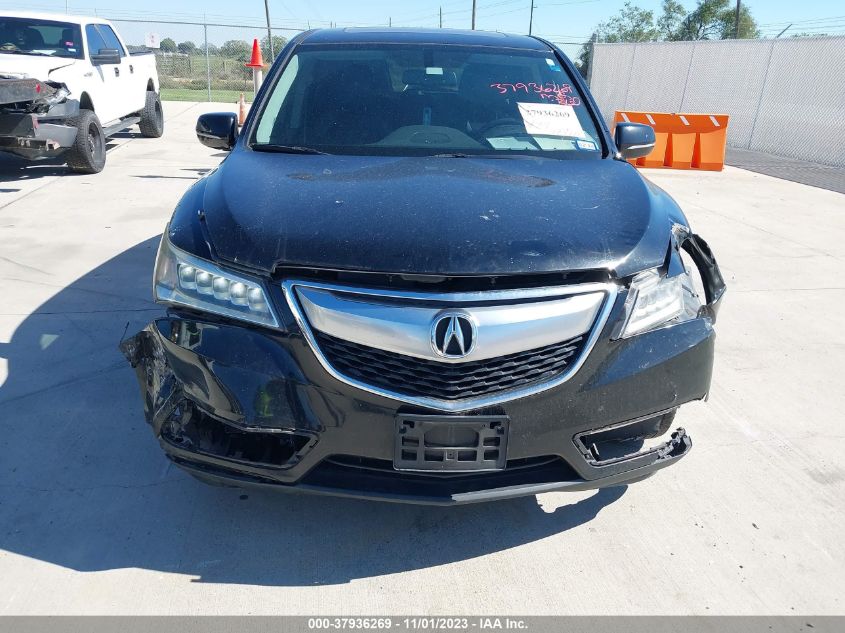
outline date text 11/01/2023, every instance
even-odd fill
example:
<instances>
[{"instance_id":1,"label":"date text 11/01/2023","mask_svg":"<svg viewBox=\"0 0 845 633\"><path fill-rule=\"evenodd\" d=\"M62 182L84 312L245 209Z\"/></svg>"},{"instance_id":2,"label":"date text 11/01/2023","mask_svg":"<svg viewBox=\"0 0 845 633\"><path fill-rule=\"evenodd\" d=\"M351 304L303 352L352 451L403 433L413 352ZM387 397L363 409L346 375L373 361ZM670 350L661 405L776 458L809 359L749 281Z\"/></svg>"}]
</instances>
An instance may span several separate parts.
<instances>
[{"instance_id":1,"label":"date text 11/01/2023","mask_svg":"<svg viewBox=\"0 0 845 633\"><path fill-rule=\"evenodd\" d=\"M485 616L472 618L464 617L403 617L399 618L383 617L320 617L308 619L308 629L316 631L339 630L383 630L414 631L419 630L438 631L455 630L459 631L472 630L486 631L499 630L528 630L528 623L523 619L518 618Z\"/></svg>"}]
</instances>

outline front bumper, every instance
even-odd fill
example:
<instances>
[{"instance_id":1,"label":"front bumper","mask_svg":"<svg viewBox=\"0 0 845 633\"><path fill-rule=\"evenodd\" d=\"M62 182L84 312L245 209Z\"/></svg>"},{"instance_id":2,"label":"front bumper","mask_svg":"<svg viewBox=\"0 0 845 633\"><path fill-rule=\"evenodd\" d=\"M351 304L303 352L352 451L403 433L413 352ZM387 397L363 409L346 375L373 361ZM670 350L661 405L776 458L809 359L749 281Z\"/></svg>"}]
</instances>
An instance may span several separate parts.
<instances>
[{"instance_id":1,"label":"front bumper","mask_svg":"<svg viewBox=\"0 0 845 633\"><path fill-rule=\"evenodd\" d=\"M72 119L79 114L79 102L72 99L50 107L48 112L42 114L23 112L0 112L0 151L5 151L31 160L56 156L65 151L75 143L78 129Z\"/></svg>"},{"instance_id":2,"label":"front bumper","mask_svg":"<svg viewBox=\"0 0 845 633\"><path fill-rule=\"evenodd\" d=\"M198 317L174 311L153 323L120 346L136 371L144 399L146 416L169 459L199 478L215 483L429 504L455 504L507 498L557 490L585 490L625 484L643 479L679 460L691 450L691 439L681 428L654 449L625 451L619 457L607 458L592 445L589 434L629 423L650 424L672 414L683 403L704 398L710 389L715 335L709 315L626 339L612 340L612 329L622 316L624 299L618 299L597 343L573 378L557 387L480 411L461 414L505 415L511 420L505 470L469 473L413 473L393 470L396 416L435 413L357 389L334 378L321 366L301 333L293 327L284 332Z\"/></svg>"}]
</instances>

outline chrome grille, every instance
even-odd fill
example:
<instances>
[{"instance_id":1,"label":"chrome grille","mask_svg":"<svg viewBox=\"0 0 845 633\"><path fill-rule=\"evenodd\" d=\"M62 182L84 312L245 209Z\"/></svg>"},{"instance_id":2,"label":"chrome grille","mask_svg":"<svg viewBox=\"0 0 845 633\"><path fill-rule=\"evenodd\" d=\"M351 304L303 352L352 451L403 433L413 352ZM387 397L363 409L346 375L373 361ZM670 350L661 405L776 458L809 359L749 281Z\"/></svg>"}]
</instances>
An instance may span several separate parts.
<instances>
[{"instance_id":1,"label":"chrome grille","mask_svg":"<svg viewBox=\"0 0 845 633\"><path fill-rule=\"evenodd\" d=\"M616 283L584 283L565 286L459 292L423 292L412 290L363 288L315 281L289 279L282 283L286 299L302 333L324 369L336 379L361 390L430 409L457 412L487 407L533 394L562 384L578 371L603 330L618 294ZM476 331L462 333L472 336L463 356L444 356L440 351L439 324L450 314L469 320Z\"/></svg>"},{"instance_id":2,"label":"chrome grille","mask_svg":"<svg viewBox=\"0 0 845 633\"><path fill-rule=\"evenodd\" d=\"M578 356L583 346L584 337L580 336L555 344L493 359L455 364L441 363L384 351L335 338L320 332L314 332L317 342L331 365L344 374L356 380L387 390L413 397L419 396L454 401L501 392L553 379L565 371Z\"/></svg>"}]
</instances>

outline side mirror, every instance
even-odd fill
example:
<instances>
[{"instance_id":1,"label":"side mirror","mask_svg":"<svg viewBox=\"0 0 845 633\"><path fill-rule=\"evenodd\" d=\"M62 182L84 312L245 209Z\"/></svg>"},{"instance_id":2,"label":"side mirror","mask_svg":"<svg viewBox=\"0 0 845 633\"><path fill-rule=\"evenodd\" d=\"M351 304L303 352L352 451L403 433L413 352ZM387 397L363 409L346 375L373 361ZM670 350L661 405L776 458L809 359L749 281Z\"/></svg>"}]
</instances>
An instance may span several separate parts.
<instances>
[{"instance_id":1,"label":"side mirror","mask_svg":"<svg viewBox=\"0 0 845 633\"><path fill-rule=\"evenodd\" d=\"M654 129L648 125L642 124L621 122L616 125L614 136L615 143L619 152L623 158L627 160L642 157L648 155L654 148L656 140Z\"/></svg>"},{"instance_id":2,"label":"side mirror","mask_svg":"<svg viewBox=\"0 0 845 633\"><path fill-rule=\"evenodd\" d=\"M121 63L121 58L120 53L117 49L107 48L102 48L96 53L92 53L90 56L91 65L105 65L112 64L116 65Z\"/></svg>"},{"instance_id":3,"label":"side mirror","mask_svg":"<svg viewBox=\"0 0 845 633\"><path fill-rule=\"evenodd\" d=\"M230 112L204 114L199 117L196 126L197 139L204 145L213 149L228 151L234 147L238 134L238 123L237 114Z\"/></svg>"}]
</instances>

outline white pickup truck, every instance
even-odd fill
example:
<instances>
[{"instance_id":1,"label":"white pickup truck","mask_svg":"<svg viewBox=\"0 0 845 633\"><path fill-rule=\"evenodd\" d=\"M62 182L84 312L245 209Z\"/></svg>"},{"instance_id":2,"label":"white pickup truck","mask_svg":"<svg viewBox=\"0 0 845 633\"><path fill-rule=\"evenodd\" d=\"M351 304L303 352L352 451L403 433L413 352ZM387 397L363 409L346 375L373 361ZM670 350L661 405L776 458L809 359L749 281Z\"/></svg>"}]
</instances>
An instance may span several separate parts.
<instances>
[{"instance_id":1,"label":"white pickup truck","mask_svg":"<svg viewBox=\"0 0 845 633\"><path fill-rule=\"evenodd\" d=\"M62 155L71 170L84 173L98 173L104 168L106 157L106 138L137 123L143 136L157 138L163 134L164 120L159 94L159 83L154 55L150 53L131 53L109 21L96 18L51 14L0 11L0 149L31 160Z\"/></svg>"}]
</instances>

